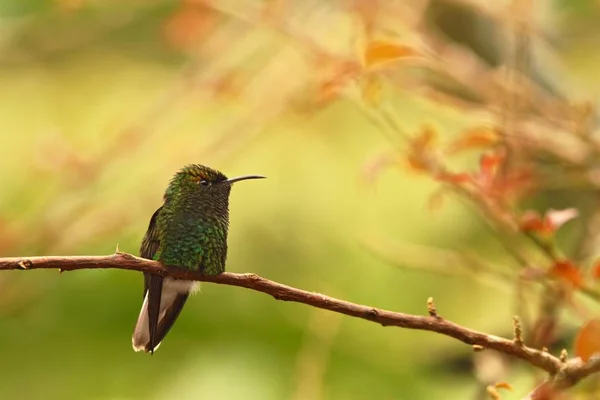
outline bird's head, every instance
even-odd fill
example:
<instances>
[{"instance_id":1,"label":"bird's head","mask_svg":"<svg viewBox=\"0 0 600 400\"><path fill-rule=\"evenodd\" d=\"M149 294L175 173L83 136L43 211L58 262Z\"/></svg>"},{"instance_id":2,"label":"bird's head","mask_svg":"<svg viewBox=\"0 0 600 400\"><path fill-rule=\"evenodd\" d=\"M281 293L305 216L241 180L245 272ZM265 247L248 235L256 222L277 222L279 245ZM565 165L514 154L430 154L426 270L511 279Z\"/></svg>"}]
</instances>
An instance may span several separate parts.
<instances>
[{"instance_id":1,"label":"bird's head","mask_svg":"<svg viewBox=\"0 0 600 400\"><path fill-rule=\"evenodd\" d=\"M250 175L233 178L228 179L224 174L217 170L198 164L187 165L177 172L171 181L165 193L165 201L180 196L188 196L191 198L203 200L213 200L222 202L227 200L233 183L243 180L252 179L260 179L266 177L255 175Z\"/></svg>"}]
</instances>

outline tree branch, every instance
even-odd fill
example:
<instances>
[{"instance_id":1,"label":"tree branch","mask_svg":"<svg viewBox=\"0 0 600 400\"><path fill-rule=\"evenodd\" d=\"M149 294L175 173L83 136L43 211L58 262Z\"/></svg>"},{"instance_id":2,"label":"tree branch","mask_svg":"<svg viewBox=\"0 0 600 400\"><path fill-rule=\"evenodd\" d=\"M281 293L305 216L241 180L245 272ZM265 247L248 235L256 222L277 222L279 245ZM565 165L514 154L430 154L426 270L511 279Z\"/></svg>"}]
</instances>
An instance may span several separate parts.
<instances>
[{"instance_id":1,"label":"tree branch","mask_svg":"<svg viewBox=\"0 0 600 400\"><path fill-rule=\"evenodd\" d=\"M386 326L391 326L435 332L448 336L473 346L474 350L491 349L523 360L549 373L556 384L563 388L573 385L587 376L600 370L600 362L583 363L579 360L574 360L564 363L558 358L546 352L525 346L519 335L511 340L472 330L442 318L438 315L432 298L427 301L429 316L420 316L400 313L352 303L324 295L287 286L261 277L251 273L242 274L224 273L214 276L207 276L198 272L163 266L160 262L139 258L126 253L118 252L107 256L65 256L0 258L0 270L58 269L60 272L84 269L120 269L154 273L172 277L241 287L269 294L278 300L296 302L366 320Z\"/></svg>"}]
</instances>

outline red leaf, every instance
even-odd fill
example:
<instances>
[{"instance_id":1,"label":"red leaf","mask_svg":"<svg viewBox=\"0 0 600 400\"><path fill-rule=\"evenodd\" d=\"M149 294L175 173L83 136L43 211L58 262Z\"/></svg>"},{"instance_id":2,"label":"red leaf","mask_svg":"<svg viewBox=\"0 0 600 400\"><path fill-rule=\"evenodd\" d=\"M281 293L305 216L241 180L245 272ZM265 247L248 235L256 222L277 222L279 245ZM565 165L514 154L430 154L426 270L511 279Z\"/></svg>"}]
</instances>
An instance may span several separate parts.
<instances>
[{"instance_id":1,"label":"red leaf","mask_svg":"<svg viewBox=\"0 0 600 400\"><path fill-rule=\"evenodd\" d=\"M487 175L491 176L495 175L497 168L501 163L504 159L504 156L500 154L494 154L486 153L481 156L480 161L480 170L483 175Z\"/></svg>"},{"instance_id":2,"label":"red leaf","mask_svg":"<svg viewBox=\"0 0 600 400\"><path fill-rule=\"evenodd\" d=\"M496 195L502 196L505 200L509 201L513 200L517 197L526 193L526 191L532 187L532 177L530 172L526 170L521 170L519 171L510 171L497 177L494 181L493 190Z\"/></svg>"},{"instance_id":3,"label":"red leaf","mask_svg":"<svg viewBox=\"0 0 600 400\"><path fill-rule=\"evenodd\" d=\"M470 174L464 173L444 173L436 176L436 179L443 182L454 184L460 184L472 182L472 178Z\"/></svg>"},{"instance_id":4,"label":"red leaf","mask_svg":"<svg viewBox=\"0 0 600 400\"><path fill-rule=\"evenodd\" d=\"M525 232L532 232L541 233L545 232L547 228L544 224L544 221L540 215L536 211L530 210L526 210L522 216L520 222L520 229Z\"/></svg>"},{"instance_id":5,"label":"red leaf","mask_svg":"<svg viewBox=\"0 0 600 400\"><path fill-rule=\"evenodd\" d=\"M600 319L593 319L586 322L579 331L575 340L574 345L575 354L580 357L584 361L588 361L592 355L600 353Z\"/></svg>"},{"instance_id":6,"label":"red leaf","mask_svg":"<svg viewBox=\"0 0 600 400\"><path fill-rule=\"evenodd\" d=\"M564 400L565 398L561 392L549 381L544 381L531 392L525 399L528 400Z\"/></svg>"},{"instance_id":7,"label":"red leaf","mask_svg":"<svg viewBox=\"0 0 600 400\"><path fill-rule=\"evenodd\" d=\"M504 158L503 154L491 153L484 153L480 158L480 171L474 176L474 180L481 188L484 191L490 195L496 196L500 194L495 186L496 180L497 170Z\"/></svg>"},{"instance_id":8,"label":"red leaf","mask_svg":"<svg viewBox=\"0 0 600 400\"><path fill-rule=\"evenodd\" d=\"M571 208L570 209L558 210L551 209L546 212L543 218L535 211L529 210L524 213L521 218L520 225L521 230L525 232L534 232L541 235L549 236L553 234L563 225L570 220L575 218L579 215L577 209Z\"/></svg>"},{"instance_id":9,"label":"red leaf","mask_svg":"<svg viewBox=\"0 0 600 400\"><path fill-rule=\"evenodd\" d=\"M556 261L549 271L549 275L562 279L575 287L579 288L583 286L583 278L580 269L573 263L569 260L563 260L559 261Z\"/></svg>"}]
</instances>

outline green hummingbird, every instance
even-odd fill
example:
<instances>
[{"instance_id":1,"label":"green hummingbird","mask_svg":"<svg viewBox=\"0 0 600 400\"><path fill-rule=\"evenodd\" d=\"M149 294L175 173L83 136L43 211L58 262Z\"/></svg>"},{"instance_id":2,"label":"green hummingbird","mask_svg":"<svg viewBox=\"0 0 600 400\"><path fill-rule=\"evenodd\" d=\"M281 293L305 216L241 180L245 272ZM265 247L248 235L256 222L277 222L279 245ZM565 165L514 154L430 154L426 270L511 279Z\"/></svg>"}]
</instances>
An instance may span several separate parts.
<instances>
[{"instance_id":1,"label":"green hummingbird","mask_svg":"<svg viewBox=\"0 0 600 400\"><path fill-rule=\"evenodd\" d=\"M229 220L229 196L233 183L243 180L264 178L263 176L251 175L228 179L225 175L218 171L199 164L186 165L174 175L164 195L164 204L153 213L140 249L140 254L142 258L160 261L163 265L199 271L207 275L216 275L224 272L227 253L227 239ZM135 351L154 352L158 347L178 317L189 295L199 287L198 282L167 277L144 272L144 301L132 337L132 344Z\"/></svg>"}]
</instances>

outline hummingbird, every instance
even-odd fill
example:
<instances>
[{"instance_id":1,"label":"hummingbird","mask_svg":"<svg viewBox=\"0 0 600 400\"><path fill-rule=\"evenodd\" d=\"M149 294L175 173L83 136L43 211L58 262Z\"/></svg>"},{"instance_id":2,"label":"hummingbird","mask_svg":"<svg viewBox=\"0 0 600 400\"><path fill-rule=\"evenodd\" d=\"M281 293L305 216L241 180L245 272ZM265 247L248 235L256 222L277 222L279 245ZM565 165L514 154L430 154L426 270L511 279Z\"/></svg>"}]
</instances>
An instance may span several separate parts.
<instances>
[{"instance_id":1,"label":"hummingbird","mask_svg":"<svg viewBox=\"0 0 600 400\"><path fill-rule=\"evenodd\" d=\"M164 265L197 271L207 275L216 275L224 272L227 253L227 240L229 221L229 196L233 183L244 180L266 178L258 175L248 175L229 179L221 172L199 164L193 164L185 166L174 175L163 196L163 205L156 210L151 218L140 248L140 257L158 261ZM199 282L165 277L150 273L144 273L144 294L142 307L132 337L133 350L154 353L178 317L190 294L199 289Z\"/></svg>"}]
</instances>

